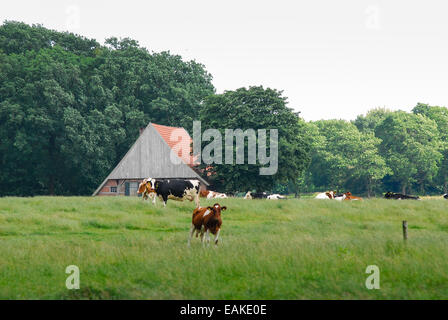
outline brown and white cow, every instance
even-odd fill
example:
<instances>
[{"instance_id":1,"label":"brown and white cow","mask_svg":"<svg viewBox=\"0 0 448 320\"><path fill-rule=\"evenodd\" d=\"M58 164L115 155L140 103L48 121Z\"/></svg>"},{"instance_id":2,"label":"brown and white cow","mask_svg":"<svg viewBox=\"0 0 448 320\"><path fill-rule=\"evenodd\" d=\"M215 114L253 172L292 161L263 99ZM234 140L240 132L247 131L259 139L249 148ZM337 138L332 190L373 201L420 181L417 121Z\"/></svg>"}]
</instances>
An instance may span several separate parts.
<instances>
[{"instance_id":1,"label":"brown and white cow","mask_svg":"<svg viewBox=\"0 0 448 320\"><path fill-rule=\"evenodd\" d=\"M330 191L328 192L323 192L318 194L315 198L316 199L334 199L334 195L335 195L334 191Z\"/></svg>"},{"instance_id":2,"label":"brown and white cow","mask_svg":"<svg viewBox=\"0 0 448 320\"><path fill-rule=\"evenodd\" d=\"M346 196L344 200L362 200L362 198L360 197L354 196L350 193L352 192L348 192L344 193Z\"/></svg>"},{"instance_id":3,"label":"brown and white cow","mask_svg":"<svg viewBox=\"0 0 448 320\"><path fill-rule=\"evenodd\" d=\"M142 199L143 201L149 198L153 199L156 195L156 194L155 190L150 186L152 185L148 183L148 179L144 179L139 185L138 191L137 192L138 194L142 194Z\"/></svg>"},{"instance_id":4,"label":"brown and white cow","mask_svg":"<svg viewBox=\"0 0 448 320\"><path fill-rule=\"evenodd\" d=\"M200 193L200 197L203 197L208 199L223 198L227 198L227 195L224 193L220 193L215 191L207 190L201 190Z\"/></svg>"},{"instance_id":5,"label":"brown and white cow","mask_svg":"<svg viewBox=\"0 0 448 320\"><path fill-rule=\"evenodd\" d=\"M188 244L190 247L191 240L195 231L196 231L196 236L197 238L200 232L202 245L205 245L204 240L204 233L206 236L206 240L208 244L210 241L210 237L209 233L215 235L214 243L217 245L220 231L222 224L221 212L227 209L225 205L221 207L219 203L215 203L213 206L205 207L199 207L194 209L192 217L192 225L190 229L190 235L188 240Z\"/></svg>"}]
</instances>

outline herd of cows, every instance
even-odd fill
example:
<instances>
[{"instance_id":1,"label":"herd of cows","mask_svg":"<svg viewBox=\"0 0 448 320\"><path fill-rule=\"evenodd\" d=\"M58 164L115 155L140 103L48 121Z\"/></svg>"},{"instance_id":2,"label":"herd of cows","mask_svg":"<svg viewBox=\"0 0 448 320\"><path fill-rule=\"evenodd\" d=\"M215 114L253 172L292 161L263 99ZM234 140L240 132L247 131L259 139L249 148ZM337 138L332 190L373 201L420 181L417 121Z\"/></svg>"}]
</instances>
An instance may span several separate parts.
<instances>
[{"instance_id":1,"label":"herd of cows","mask_svg":"<svg viewBox=\"0 0 448 320\"><path fill-rule=\"evenodd\" d=\"M161 198L165 207L168 199L172 199L181 201L186 200L195 201L196 207L200 207L199 199L200 197L208 199L223 199L229 197L224 193L208 190L200 190L200 181L193 179L162 179L146 178L139 185L138 194L142 194L143 200L152 199L153 204L155 204L157 198ZM266 192L254 193L249 190L243 198L247 200L252 199L260 199L277 200L286 199L286 197L279 194L267 194Z\"/></svg>"},{"instance_id":2,"label":"herd of cows","mask_svg":"<svg viewBox=\"0 0 448 320\"><path fill-rule=\"evenodd\" d=\"M156 204L156 198L161 198L165 207L168 199L195 201L196 206L193 212L190 234L188 241L189 246L195 231L197 238L200 233L202 244L205 245L204 236L207 243L210 243L210 233L215 236L214 242L217 246L220 231L222 223L221 212L228 209L216 202L213 206L201 207L199 199L201 197L208 199L222 199L227 198L226 194L208 190L200 190L200 181L192 179L161 179L147 178L142 181L139 186L138 193L142 195L143 200L151 198L153 203ZM351 192L339 193L332 191L319 193L315 198L327 200L346 200L350 201L363 199L361 197L353 196ZM243 198L247 200L254 199L262 199L275 200L286 199L286 197L278 194L256 193L249 191ZM387 199L404 200L422 200L418 197L391 192L387 192L384 197ZM444 194L443 197L448 200L448 194Z\"/></svg>"},{"instance_id":3,"label":"herd of cows","mask_svg":"<svg viewBox=\"0 0 448 320\"><path fill-rule=\"evenodd\" d=\"M340 200L338 201L346 200L362 200L362 198L361 197L353 196L351 192L342 193L338 194L333 191L330 191L326 192L320 193L314 198L319 199Z\"/></svg>"}]
</instances>

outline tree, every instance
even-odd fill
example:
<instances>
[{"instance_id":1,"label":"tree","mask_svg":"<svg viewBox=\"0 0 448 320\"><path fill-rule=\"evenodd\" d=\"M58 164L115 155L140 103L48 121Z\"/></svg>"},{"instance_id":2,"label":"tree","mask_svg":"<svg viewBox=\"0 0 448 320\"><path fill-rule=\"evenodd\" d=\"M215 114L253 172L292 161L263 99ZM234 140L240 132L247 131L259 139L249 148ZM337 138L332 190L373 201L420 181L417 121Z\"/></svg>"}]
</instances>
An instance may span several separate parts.
<instances>
[{"instance_id":1,"label":"tree","mask_svg":"<svg viewBox=\"0 0 448 320\"><path fill-rule=\"evenodd\" d=\"M448 193L448 109L444 107L434 106L430 106L426 104L418 103L416 107L413 108L412 112L415 114L419 114L423 115L436 122L440 137L441 142L440 145L441 146L440 151L442 153L443 157L439 167L438 174L435 180L437 184L442 186L443 193Z\"/></svg>"},{"instance_id":2,"label":"tree","mask_svg":"<svg viewBox=\"0 0 448 320\"><path fill-rule=\"evenodd\" d=\"M387 115L387 114L391 112L390 110L383 108L376 108L368 111L366 115L359 115L353 122L356 126L360 132L375 132L376 127L382 122Z\"/></svg>"},{"instance_id":3,"label":"tree","mask_svg":"<svg viewBox=\"0 0 448 320\"><path fill-rule=\"evenodd\" d=\"M391 173L390 167L387 167L386 162L383 157L379 154L378 150L381 140L375 137L373 133L362 133L359 142L359 153L357 159L357 165L353 176L358 178L365 183L368 197L371 197L372 193L372 188L377 185L380 180L386 175Z\"/></svg>"},{"instance_id":4,"label":"tree","mask_svg":"<svg viewBox=\"0 0 448 320\"><path fill-rule=\"evenodd\" d=\"M198 119L202 101L207 96L214 93L211 76L200 63L192 61L183 61L181 57L168 52L150 53L135 40L110 38L103 47L96 41L69 33L63 33L47 29L39 25L30 26L16 22L5 22L0 28L0 162L2 166L0 173L0 195L71 194L90 194L124 155L139 135L139 130L151 121L166 125L192 127L192 119Z\"/></svg>"},{"instance_id":5,"label":"tree","mask_svg":"<svg viewBox=\"0 0 448 320\"><path fill-rule=\"evenodd\" d=\"M411 114L401 111L389 113L381 124L375 129L375 135L380 138L382 142L379 147L380 153L386 160L387 165L392 169L392 179L400 183L402 193L406 193L411 184L415 182L419 183L419 190L423 193L425 183L431 180L437 173L439 161L441 160L442 156L440 152L440 140L436 123L432 120L422 115Z\"/></svg>"},{"instance_id":6,"label":"tree","mask_svg":"<svg viewBox=\"0 0 448 320\"><path fill-rule=\"evenodd\" d=\"M278 129L278 172L273 175L260 175L259 168L263 167L258 158L255 164L248 164L247 151L245 155L244 164L236 164L232 165L220 164L202 165L202 167L207 168L214 173L211 177L215 186L219 189L227 191L233 191L237 190L244 191L254 189L261 191L271 190L276 182L286 183L297 178L303 171L309 163L309 144L305 136L304 121L300 119L299 115L286 106L286 98L282 96L282 92L273 89L260 87L241 88L234 91L227 91L222 94L210 96L206 99L200 113L200 117L202 124L202 130L209 129L218 129L224 139L218 142L224 144L225 129L252 129L256 130L261 129ZM245 150L248 150L248 142L245 138ZM257 145L260 143L258 135L256 139ZM210 143L204 142L203 147ZM269 144L268 150L272 149Z\"/></svg>"},{"instance_id":7,"label":"tree","mask_svg":"<svg viewBox=\"0 0 448 320\"><path fill-rule=\"evenodd\" d=\"M380 140L371 133L361 133L354 124L343 120L321 120L313 123L319 131L314 133L314 139L312 151L312 159L310 170L312 179L315 186L339 190L347 188L350 180L355 179L362 182L366 187L369 197L373 186L388 173L388 169L383 158L379 155L377 150Z\"/></svg>"}]
</instances>

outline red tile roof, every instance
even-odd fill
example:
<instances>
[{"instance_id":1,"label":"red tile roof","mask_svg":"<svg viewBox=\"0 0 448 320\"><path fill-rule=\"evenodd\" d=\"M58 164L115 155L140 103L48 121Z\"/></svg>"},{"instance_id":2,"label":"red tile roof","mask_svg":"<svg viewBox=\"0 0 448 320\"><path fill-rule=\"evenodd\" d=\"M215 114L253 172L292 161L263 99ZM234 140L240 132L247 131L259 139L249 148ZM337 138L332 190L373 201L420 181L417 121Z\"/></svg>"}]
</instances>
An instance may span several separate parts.
<instances>
[{"instance_id":1,"label":"red tile roof","mask_svg":"<svg viewBox=\"0 0 448 320\"><path fill-rule=\"evenodd\" d=\"M191 156L192 150L192 140L187 131L183 128L173 127L156 124L152 123L152 125L158 132L171 149L175 147L178 151L178 155L184 162L190 166L194 166L197 165L194 158ZM189 150L189 154L183 154L181 150Z\"/></svg>"}]
</instances>

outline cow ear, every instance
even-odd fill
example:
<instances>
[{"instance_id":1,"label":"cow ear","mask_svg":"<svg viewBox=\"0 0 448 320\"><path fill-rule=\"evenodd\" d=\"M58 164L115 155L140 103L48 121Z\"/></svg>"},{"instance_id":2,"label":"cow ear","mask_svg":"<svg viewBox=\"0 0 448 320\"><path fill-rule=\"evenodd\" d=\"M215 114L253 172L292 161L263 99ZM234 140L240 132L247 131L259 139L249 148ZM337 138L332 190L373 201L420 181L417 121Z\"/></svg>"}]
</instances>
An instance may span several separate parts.
<instances>
[{"instance_id":1,"label":"cow ear","mask_svg":"<svg viewBox=\"0 0 448 320\"><path fill-rule=\"evenodd\" d=\"M212 212L214 208L209 206L207 208L208 210L212 210Z\"/></svg>"},{"instance_id":2,"label":"cow ear","mask_svg":"<svg viewBox=\"0 0 448 320\"><path fill-rule=\"evenodd\" d=\"M226 210L227 208L228 207L225 206L221 207L221 210Z\"/></svg>"}]
</instances>

